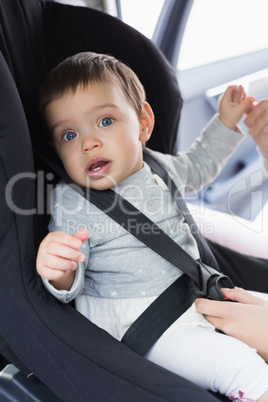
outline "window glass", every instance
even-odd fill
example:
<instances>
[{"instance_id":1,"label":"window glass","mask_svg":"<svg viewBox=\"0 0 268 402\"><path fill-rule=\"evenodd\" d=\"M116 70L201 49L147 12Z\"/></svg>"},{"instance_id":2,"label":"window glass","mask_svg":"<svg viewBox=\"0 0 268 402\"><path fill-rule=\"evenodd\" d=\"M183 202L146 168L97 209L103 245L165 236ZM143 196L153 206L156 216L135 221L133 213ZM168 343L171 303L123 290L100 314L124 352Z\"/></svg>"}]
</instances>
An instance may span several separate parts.
<instances>
[{"instance_id":1,"label":"window glass","mask_svg":"<svg viewBox=\"0 0 268 402\"><path fill-rule=\"evenodd\" d=\"M195 0L191 10L184 34L178 62L178 69L183 70L211 63L236 56L249 53L263 49L268 48L268 26L267 22L268 8L268 0Z\"/></svg>"},{"instance_id":2,"label":"window glass","mask_svg":"<svg viewBox=\"0 0 268 402\"><path fill-rule=\"evenodd\" d=\"M69 5L80 6L87 6L86 1L87 0L52 0L58 3Z\"/></svg>"},{"instance_id":3,"label":"window glass","mask_svg":"<svg viewBox=\"0 0 268 402\"><path fill-rule=\"evenodd\" d=\"M156 24L162 9L165 0L121 0L121 4L122 20L129 25L130 25L142 33L149 38L152 38Z\"/></svg>"}]
</instances>

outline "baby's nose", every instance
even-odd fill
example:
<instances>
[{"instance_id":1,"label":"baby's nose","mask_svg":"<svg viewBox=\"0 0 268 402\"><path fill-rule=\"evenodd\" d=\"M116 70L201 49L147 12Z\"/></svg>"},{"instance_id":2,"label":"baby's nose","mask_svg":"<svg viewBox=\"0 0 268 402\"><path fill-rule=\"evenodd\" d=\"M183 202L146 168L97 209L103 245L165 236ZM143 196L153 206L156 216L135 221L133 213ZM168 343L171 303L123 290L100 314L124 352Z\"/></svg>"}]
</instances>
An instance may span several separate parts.
<instances>
[{"instance_id":1,"label":"baby's nose","mask_svg":"<svg viewBox=\"0 0 268 402\"><path fill-rule=\"evenodd\" d=\"M87 136L84 140L82 144L82 152L85 153L91 151L96 148L100 147L101 145L101 141L99 139L89 136Z\"/></svg>"}]
</instances>

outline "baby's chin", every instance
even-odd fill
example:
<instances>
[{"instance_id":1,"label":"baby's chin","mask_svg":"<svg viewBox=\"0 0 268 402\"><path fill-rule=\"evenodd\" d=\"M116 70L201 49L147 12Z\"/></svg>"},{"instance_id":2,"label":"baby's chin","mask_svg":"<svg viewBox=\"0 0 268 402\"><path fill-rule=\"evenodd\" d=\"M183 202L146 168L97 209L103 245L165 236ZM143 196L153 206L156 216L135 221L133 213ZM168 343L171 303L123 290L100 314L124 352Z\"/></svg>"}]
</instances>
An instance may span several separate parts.
<instances>
[{"instance_id":1,"label":"baby's chin","mask_svg":"<svg viewBox=\"0 0 268 402\"><path fill-rule=\"evenodd\" d=\"M115 180L113 178L104 176L104 177L97 179L98 180L87 177L85 180L77 181L79 180L72 180L79 186L88 189L96 190L100 191L104 191L105 190L110 189L116 185L117 184Z\"/></svg>"}]
</instances>

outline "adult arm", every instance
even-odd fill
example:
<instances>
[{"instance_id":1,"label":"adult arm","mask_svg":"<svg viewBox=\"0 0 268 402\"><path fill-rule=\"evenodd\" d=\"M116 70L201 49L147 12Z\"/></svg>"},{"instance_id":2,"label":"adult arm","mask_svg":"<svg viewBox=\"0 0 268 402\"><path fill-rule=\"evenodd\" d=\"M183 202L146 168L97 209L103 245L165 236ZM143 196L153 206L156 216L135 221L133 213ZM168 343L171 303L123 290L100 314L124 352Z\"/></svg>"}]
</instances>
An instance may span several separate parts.
<instances>
[{"instance_id":1,"label":"adult arm","mask_svg":"<svg viewBox=\"0 0 268 402\"><path fill-rule=\"evenodd\" d=\"M240 288L233 289L221 289L225 297L239 303L227 302L221 302L204 299L196 299L196 307L199 312L205 315L206 318L210 323L223 332L228 335L238 339L256 349L259 354L268 362L268 301L254 295Z\"/></svg>"},{"instance_id":2,"label":"adult arm","mask_svg":"<svg viewBox=\"0 0 268 402\"><path fill-rule=\"evenodd\" d=\"M268 173L268 99L266 98L258 102L251 110L248 114L244 121L247 127L248 127L248 131L251 136L254 140L263 159L263 163L266 170Z\"/></svg>"},{"instance_id":3,"label":"adult arm","mask_svg":"<svg viewBox=\"0 0 268 402\"><path fill-rule=\"evenodd\" d=\"M266 158L262 157L263 163L263 165L268 175L268 158Z\"/></svg>"}]
</instances>

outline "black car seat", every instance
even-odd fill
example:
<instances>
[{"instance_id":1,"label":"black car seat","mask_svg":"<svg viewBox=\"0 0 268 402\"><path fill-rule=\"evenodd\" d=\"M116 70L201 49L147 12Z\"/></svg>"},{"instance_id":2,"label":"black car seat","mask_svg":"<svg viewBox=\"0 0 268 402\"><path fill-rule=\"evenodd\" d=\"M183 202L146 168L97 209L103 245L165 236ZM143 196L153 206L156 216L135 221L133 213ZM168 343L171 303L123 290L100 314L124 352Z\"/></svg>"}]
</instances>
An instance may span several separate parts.
<instances>
[{"instance_id":1,"label":"black car seat","mask_svg":"<svg viewBox=\"0 0 268 402\"><path fill-rule=\"evenodd\" d=\"M0 351L3 363L10 362L15 364L19 371L25 375L32 373L55 397L67 402L104 401L147 401L192 401L207 402L216 400L210 394L191 383L147 361L134 353L83 317L71 306L61 304L45 291L35 269L36 248L47 231L47 191L57 178L39 157L40 152L54 159L43 138L37 111L37 101L39 88L50 69L66 57L79 52L88 50L111 54L129 64L138 75L143 83L156 117L155 129L149 147L173 154L182 102L174 71L159 50L146 38L117 19L95 10L63 5L44 0L0 0L0 225ZM5 385L7 376L0 375L0 400L38 400L29 396L9 398ZM44 390L44 401L53 401Z\"/></svg>"}]
</instances>

